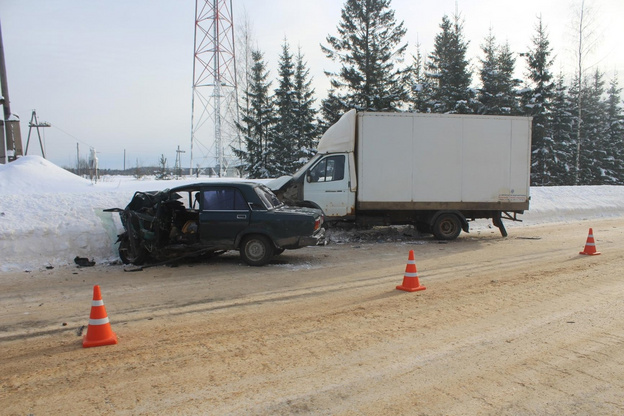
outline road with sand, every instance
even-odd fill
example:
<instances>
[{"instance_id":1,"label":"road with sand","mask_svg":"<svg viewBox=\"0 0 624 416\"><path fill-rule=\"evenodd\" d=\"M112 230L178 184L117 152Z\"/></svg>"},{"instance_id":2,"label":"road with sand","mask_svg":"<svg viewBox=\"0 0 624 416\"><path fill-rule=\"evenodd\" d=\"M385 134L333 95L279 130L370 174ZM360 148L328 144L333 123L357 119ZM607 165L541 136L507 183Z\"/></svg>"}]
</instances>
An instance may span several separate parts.
<instances>
[{"instance_id":1,"label":"road with sand","mask_svg":"<svg viewBox=\"0 0 624 416\"><path fill-rule=\"evenodd\" d=\"M624 218L512 228L504 239L494 229L462 235L458 240L443 244L431 239L406 237L401 241L359 241L285 252L266 268L245 267L234 252L209 261L148 268L126 273L122 265L46 269L0 275L0 413L8 415L73 415L96 414L141 415L207 414L262 415L320 414L343 415L609 415L624 413ZM119 344L85 349L81 343L88 326L93 286L99 284L111 327L118 337ZM394 289L403 282L409 250L414 250L420 283L426 290L410 293ZM591 226L600 256L581 256Z\"/></svg>"}]
</instances>

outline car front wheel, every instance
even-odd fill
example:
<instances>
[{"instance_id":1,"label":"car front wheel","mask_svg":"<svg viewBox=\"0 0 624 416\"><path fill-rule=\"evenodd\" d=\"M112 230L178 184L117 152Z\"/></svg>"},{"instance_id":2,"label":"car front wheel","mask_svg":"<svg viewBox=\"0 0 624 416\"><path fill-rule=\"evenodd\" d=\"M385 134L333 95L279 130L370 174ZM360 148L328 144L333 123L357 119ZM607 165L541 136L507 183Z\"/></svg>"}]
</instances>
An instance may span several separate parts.
<instances>
[{"instance_id":1,"label":"car front wheel","mask_svg":"<svg viewBox=\"0 0 624 416\"><path fill-rule=\"evenodd\" d=\"M119 247L119 254L120 258L124 264L128 264L141 265L146 261L147 257L147 252L142 247L138 247L137 250L134 250L127 236L121 239Z\"/></svg>"},{"instance_id":2,"label":"car front wheel","mask_svg":"<svg viewBox=\"0 0 624 416\"><path fill-rule=\"evenodd\" d=\"M268 263L274 255L274 248L272 242L267 237L260 235L252 235L244 238L240 247L240 254L244 262L251 266L262 266Z\"/></svg>"}]
</instances>

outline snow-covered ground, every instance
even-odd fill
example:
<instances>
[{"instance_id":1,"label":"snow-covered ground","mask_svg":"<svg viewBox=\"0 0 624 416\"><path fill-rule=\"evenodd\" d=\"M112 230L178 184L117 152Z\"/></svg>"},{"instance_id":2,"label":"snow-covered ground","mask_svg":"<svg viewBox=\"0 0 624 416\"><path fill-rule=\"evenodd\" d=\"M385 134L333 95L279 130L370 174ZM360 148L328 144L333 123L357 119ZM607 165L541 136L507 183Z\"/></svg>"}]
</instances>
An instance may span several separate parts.
<instances>
[{"instance_id":1,"label":"snow-covered ground","mask_svg":"<svg viewBox=\"0 0 624 416\"><path fill-rule=\"evenodd\" d=\"M179 180L136 179L131 177L105 177L95 184L88 180L74 175L38 156L26 156L6 165L0 165L0 272L41 269L46 267L71 264L76 256L86 257L100 263L118 260L115 244L116 236L121 231L117 213L104 213L102 209L126 206L135 191L158 190L199 181L196 177ZM624 186L581 186L577 187L535 187L531 189L531 209L522 216L523 223L505 222L508 228L519 226L555 222L567 222L585 219L622 216L624 212ZM488 226L485 220L471 224L472 230Z\"/></svg>"}]
</instances>

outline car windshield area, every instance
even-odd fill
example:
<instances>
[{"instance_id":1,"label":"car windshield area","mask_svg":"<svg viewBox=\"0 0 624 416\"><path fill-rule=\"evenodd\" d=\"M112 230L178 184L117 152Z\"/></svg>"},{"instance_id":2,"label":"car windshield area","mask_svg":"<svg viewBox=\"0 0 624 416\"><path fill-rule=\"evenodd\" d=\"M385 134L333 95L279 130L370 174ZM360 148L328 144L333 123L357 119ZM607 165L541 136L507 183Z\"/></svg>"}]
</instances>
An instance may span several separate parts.
<instances>
[{"instance_id":1,"label":"car windshield area","mask_svg":"<svg viewBox=\"0 0 624 416\"><path fill-rule=\"evenodd\" d=\"M283 205L283 204L271 190L263 185L255 187L255 191L263 203L266 209L271 209L279 207Z\"/></svg>"},{"instance_id":2,"label":"car windshield area","mask_svg":"<svg viewBox=\"0 0 624 416\"><path fill-rule=\"evenodd\" d=\"M172 201L179 201L184 208L188 210L199 210L199 199L200 195L198 188L189 189L178 190L177 192L171 192L169 198Z\"/></svg>"}]
</instances>

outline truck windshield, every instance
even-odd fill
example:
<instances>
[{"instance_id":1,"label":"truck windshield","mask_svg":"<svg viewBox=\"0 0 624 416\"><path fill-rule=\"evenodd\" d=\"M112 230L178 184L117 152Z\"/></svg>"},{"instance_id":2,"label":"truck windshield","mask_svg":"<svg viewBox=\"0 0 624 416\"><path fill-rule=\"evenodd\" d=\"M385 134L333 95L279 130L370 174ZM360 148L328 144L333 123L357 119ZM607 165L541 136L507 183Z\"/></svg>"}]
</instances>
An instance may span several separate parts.
<instances>
[{"instance_id":1,"label":"truck windshield","mask_svg":"<svg viewBox=\"0 0 624 416\"><path fill-rule=\"evenodd\" d=\"M283 204L271 190L263 185L261 185L257 187L256 186L255 190L257 194L267 209L277 208L283 205Z\"/></svg>"},{"instance_id":2,"label":"truck windshield","mask_svg":"<svg viewBox=\"0 0 624 416\"><path fill-rule=\"evenodd\" d=\"M317 154L313 157L295 173L292 176L295 182L296 181L300 179L300 178L306 174L308 170L322 155Z\"/></svg>"}]
</instances>

